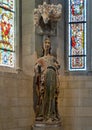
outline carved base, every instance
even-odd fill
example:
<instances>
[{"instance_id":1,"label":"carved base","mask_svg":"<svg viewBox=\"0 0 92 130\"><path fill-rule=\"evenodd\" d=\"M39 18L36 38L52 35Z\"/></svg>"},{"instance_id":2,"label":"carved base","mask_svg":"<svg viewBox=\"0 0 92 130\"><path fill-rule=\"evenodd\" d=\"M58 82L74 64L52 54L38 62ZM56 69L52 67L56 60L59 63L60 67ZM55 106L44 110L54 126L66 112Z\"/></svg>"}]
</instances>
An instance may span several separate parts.
<instances>
[{"instance_id":1,"label":"carved base","mask_svg":"<svg viewBox=\"0 0 92 130\"><path fill-rule=\"evenodd\" d=\"M61 123L62 122L54 123L40 123L34 122L36 123L32 126L31 130L63 130Z\"/></svg>"}]
</instances>

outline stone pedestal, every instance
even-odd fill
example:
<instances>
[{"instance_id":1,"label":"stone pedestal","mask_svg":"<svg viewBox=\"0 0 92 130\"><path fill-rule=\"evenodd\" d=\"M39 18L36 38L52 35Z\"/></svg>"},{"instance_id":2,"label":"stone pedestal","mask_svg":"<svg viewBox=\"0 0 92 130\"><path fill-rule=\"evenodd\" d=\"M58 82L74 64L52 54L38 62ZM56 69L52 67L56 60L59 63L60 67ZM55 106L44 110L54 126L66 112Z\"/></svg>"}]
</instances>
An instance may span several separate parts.
<instances>
[{"instance_id":1,"label":"stone pedestal","mask_svg":"<svg viewBox=\"0 0 92 130\"><path fill-rule=\"evenodd\" d=\"M61 123L59 124L53 124L55 123L51 124L44 124L40 123L38 124L34 124L31 129L32 130L63 130Z\"/></svg>"}]
</instances>

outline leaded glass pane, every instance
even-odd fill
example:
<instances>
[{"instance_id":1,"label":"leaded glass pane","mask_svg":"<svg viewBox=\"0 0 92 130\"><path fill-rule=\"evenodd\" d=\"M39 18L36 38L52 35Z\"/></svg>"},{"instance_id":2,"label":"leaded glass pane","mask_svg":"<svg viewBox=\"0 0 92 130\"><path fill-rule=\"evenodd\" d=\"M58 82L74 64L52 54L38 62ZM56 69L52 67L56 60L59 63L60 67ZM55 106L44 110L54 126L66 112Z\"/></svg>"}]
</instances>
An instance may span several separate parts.
<instances>
[{"instance_id":1,"label":"leaded glass pane","mask_svg":"<svg viewBox=\"0 0 92 130\"><path fill-rule=\"evenodd\" d=\"M0 6L4 8L9 10L14 11L14 4L15 0L0 0Z\"/></svg>"},{"instance_id":2,"label":"leaded glass pane","mask_svg":"<svg viewBox=\"0 0 92 130\"><path fill-rule=\"evenodd\" d=\"M2 48L3 49L12 50L13 52L14 48L14 13L13 13L9 11L7 11L2 8L0 8L0 50Z\"/></svg>"},{"instance_id":3,"label":"leaded glass pane","mask_svg":"<svg viewBox=\"0 0 92 130\"><path fill-rule=\"evenodd\" d=\"M70 43L69 41L70 45L69 44L70 47L70 51L69 55L85 55L86 54L85 47L86 47L85 44L86 46L85 39L85 32L86 24L82 23L78 23L76 24L72 24L68 25L70 26L70 34L69 32L70 36L69 35L70 39Z\"/></svg>"},{"instance_id":4,"label":"leaded glass pane","mask_svg":"<svg viewBox=\"0 0 92 130\"><path fill-rule=\"evenodd\" d=\"M14 67L14 57L15 57L13 52L2 50L0 50L0 65L5 66L9 66Z\"/></svg>"},{"instance_id":5,"label":"leaded glass pane","mask_svg":"<svg viewBox=\"0 0 92 130\"><path fill-rule=\"evenodd\" d=\"M76 70L86 70L86 57L80 57L82 56L78 57L69 57L70 65L69 67L71 71Z\"/></svg>"},{"instance_id":6,"label":"leaded glass pane","mask_svg":"<svg viewBox=\"0 0 92 130\"><path fill-rule=\"evenodd\" d=\"M74 22L85 21L86 17L85 13L86 15L86 1L84 0L69 0L69 6L70 4L69 9L69 14L70 12L69 17L69 22Z\"/></svg>"}]
</instances>

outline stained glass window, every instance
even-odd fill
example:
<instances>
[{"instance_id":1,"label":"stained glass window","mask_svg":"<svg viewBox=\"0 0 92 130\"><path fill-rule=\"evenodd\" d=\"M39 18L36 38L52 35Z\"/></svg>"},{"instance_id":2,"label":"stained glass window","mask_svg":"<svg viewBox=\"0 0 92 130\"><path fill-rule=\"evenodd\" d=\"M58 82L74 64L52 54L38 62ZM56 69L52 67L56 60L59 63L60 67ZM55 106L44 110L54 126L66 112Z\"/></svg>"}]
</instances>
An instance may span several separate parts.
<instances>
[{"instance_id":1,"label":"stained glass window","mask_svg":"<svg viewBox=\"0 0 92 130\"><path fill-rule=\"evenodd\" d=\"M15 5L15 0L0 0L0 66L3 66L14 67L15 54L15 50L14 46L15 40L14 41L15 37L15 32L14 34L15 28L15 7L14 9Z\"/></svg>"},{"instance_id":2,"label":"stained glass window","mask_svg":"<svg viewBox=\"0 0 92 130\"><path fill-rule=\"evenodd\" d=\"M69 0L69 69L70 71L79 70L86 70L86 0Z\"/></svg>"}]
</instances>

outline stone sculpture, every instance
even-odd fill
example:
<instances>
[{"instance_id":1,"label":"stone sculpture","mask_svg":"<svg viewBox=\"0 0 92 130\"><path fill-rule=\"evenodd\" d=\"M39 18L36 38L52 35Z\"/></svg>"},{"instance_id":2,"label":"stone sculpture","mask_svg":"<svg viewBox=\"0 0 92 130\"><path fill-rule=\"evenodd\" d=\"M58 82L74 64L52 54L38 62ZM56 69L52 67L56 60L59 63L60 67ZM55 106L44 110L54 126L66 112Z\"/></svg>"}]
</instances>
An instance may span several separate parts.
<instances>
[{"instance_id":1,"label":"stone sculpture","mask_svg":"<svg viewBox=\"0 0 92 130\"><path fill-rule=\"evenodd\" d=\"M56 122L60 121L60 118L58 112L58 103L57 101L59 89L58 70L60 67L60 66L57 60L54 56L52 56L50 51L51 49L51 43L49 38L46 38L44 41L43 45L44 55L44 56L39 58L37 61L35 65L35 76L36 80L35 81L36 87L37 101L36 106L36 110L35 114L36 114L35 120L39 122L40 121L44 123L49 123Z\"/></svg>"}]
</instances>

